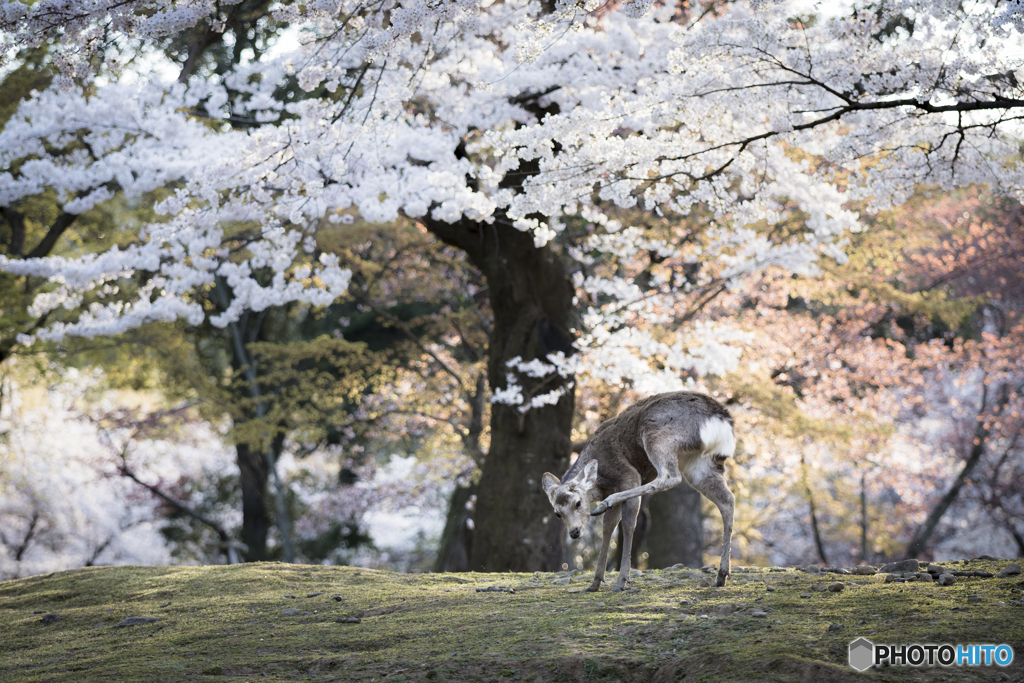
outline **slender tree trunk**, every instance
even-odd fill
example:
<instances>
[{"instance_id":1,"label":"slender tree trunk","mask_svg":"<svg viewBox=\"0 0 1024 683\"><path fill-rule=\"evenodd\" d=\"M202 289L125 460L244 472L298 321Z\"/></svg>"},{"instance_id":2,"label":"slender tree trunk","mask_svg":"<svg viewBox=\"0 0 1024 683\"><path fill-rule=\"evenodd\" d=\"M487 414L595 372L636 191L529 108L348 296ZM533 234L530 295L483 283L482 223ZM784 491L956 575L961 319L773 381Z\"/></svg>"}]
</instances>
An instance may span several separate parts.
<instances>
[{"instance_id":1,"label":"slender tree trunk","mask_svg":"<svg viewBox=\"0 0 1024 683\"><path fill-rule=\"evenodd\" d=\"M867 508L866 485L866 472L862 472L860 493L861 523L861 558L864 562L868 562L868 546L867 537L868 527Z\"/></svg>"},{"instance_id":2,"label":"slender tree trunk","mask_svg":"<svg viewBox=\"0 0 1024 683\"><path fill-rule=\"evenodd\" d=\"M465 486L457 486L451 495L445 526L439 546L435 570L439 572L450 571L464 572L469 571L474 527L475 523L472 517L472 503L475 499L477 488L476 484L469 484ZM486 397L486 379L482 373L476 379L473 389L465 391L465 397L470 409L466 426L461 435L465 453L479 466L485 459L480 442L483 431L483 422ZM477 358L482 357L473 350L473 355Z\"/></svg>"},{"instance_id":3,"label":"slender tree trunk","mask_svg":"<svg viewBox=\"0 0 1024 683\"><path fill-rule=\"evenodd\" d=\"M243 543L250 547L246 554L247 561L260 561L268 559L266 539L270 522L268 480L273 479L277 513L274 519L281 535L284 560L290 563L294 560L290 536L290 521L287 511L286 492L277 470L277 458L283 444L283 435L277 435L263 448L261 452L250 444L236 445L236 460L239 467L243 502ZM251 311L245 311L238 321L228 323L227 330L231 353L231 363L235 372L243 373L247 381L249 398L257 402L255 418L263 418L267 412L267 399L262 394L258 380L256 360L246 348L247 343L259 340L266 311L253 315ZM222 310L227 310L230 303L227 283L218 276L212 294Z\"/></svg>"},{"instance_id":4,"label":"slender tree trunk","mask_svg":"<svg viewBox=\"0 0 1024 683\"><path fill-rule=\"evenodd\" d=\"M240 473L240 484L242 495L242 542L248 547L244 554L246 561L265 561L269 559L267 549L267 536L271 521L268 507L270 495L268 488L269 470L261 449L250 448L249 444L241 443L236 445L236 460Z\"/></svg>"},{"instance_id":5,"label":"slender tree trunk","mask_svg":"<svg viewBox=\"0 0 1024 683\"><path fill-rule=\"evenodd\" d=\"M702 496L684 481L675 487L652 495L648 503L649 527L646 537L647 567L652 568L663 568L679 564L698 568L703 565L703 525Z\"/></svg>"},{"instance_id":6,"label":"slender tree trunk","mask_svg":"<svg viewBox=\"0 0 1024 683\"><path fill-rule=\"evenodd\" d=\"M823 564L829 565L824 547L815 505L813 494L808 482L806 461L802 452L801 454L801 464L803 484L808 502L812 531L818 554Z\"/></svg>"},{"instance_id":7,"label":"slender tree trunk","mask_svg":"<svg viewBox=\"0 0 1024 683\"><path fill-rule=\"evenodd\" d=\"M472 497L476 491L476 485L457 486L451 495L445 526L439 547L437 560L435 564L435 572L464 572L470 570L470 559L472 552L473 531L474 524L469 506Z\"/></svg>"},{"instance_id":8,"label":"slender tree trunk","mask_svg":"<svg viewBox=\"0 0 1024 683\"><path fill-rule=\"evenodd\" d=\"M916 558L922 553L939 522L956 498L987 450L987 440L990 432L983 417L987 407L988 386L982 382L982 396L974 431L973 445L966 461L960 473L949 489L932 510L925 522L917 531L908 545L907 558ZM999 413L1007 404L1009 397L1008 387L1004 386L998 403L994 412Z\"/></svg>"},{"instance_id":9,"label":"slender tree trunk","mask_svg":"<svg viewBox=\"0 0 1024 683\"><path fill-rule=\"evenodd\" d=\"M279 456L283 449L284 435L280 434L266 447L265 458L269 474L274 486L274 494L276 505L275 525L278 529L281 536L283 558L286 563L293 563L295 558L291 538L291 532L290 515L288 514L286 488L281 478L277 464Z\"/></svg>"},{"instance_id":10,"label":"slender tree trunk","mask_svg":"<svg viewBox=\"0 0 1024 683\"><path fill-rule=\"evenodd\" d=\"M491 411L491 446L483 464L474 519L475 526L470 568L476 571L520 571L553 570L561 566L563 527L551 520L544 522L549 504L539 484L544 471L560 473L567 469L575 391L568 380L557 378L519 378L528 398L564 387L565 393L555 405L547 405L521 413L516 406L493 404ZM426 219L425 226L443 241L465 251L487 280L494 323L489 344L488 381L492 391L506 387L510 359L543 359L551 352L573 353L570 334L574 289L562 261L550 246L536 248L532 234L514 229L500 219L489 225L464 220L454 224Z\"/></svg>"}]
</instances>

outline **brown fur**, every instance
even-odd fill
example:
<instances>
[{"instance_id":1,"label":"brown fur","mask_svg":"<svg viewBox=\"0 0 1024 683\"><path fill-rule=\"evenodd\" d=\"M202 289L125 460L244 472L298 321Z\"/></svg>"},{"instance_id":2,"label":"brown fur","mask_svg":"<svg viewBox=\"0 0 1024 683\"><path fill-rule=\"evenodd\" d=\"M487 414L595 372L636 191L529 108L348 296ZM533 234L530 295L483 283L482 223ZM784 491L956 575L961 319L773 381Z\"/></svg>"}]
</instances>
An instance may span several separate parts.
<instances>
[{"instance_id":1,"label":"brown fur","mask_svg":"<svg viewBox=\"0 0 1024 683\"><path fill-rule=\"evenodd\" d=\"M542 487L573 538L578 537L587 521L586 514L593 499L602 501L590 515L604 514L603 541L594 582L588 590L596 590L603 579L611 537L621 517L624 543L619 577L614 590L622 590L628 580L629 558L639 505L639 497L675 486L685 477L691 485L717 505L723 517L723 555L716 585L724 585L728 576L734 499L724 479L724 459L732 455L734 440L731 417L726 409L711 397L693 392L671 392L644 399L601 425L573 465L560 479L549 472L542 479Z\"/></svg>"}]
</instances>

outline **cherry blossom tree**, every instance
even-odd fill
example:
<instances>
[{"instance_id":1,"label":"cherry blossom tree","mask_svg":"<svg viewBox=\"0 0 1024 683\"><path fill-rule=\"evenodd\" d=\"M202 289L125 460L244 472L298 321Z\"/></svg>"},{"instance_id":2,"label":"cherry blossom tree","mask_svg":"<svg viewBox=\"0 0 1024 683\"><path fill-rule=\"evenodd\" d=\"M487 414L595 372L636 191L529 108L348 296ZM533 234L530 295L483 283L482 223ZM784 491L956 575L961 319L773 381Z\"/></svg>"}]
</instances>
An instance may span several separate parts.
<instances>
[{"instance_id":1,"label":"cherry blossom tree","mask_svg":"<svg viewBox=\"0 0 1024 683\"><path fill-rule=\"evenodd\" d=\"M114 179L127 191L180 183L132 244L83 255L24 258L13 250L0 257L0 269L12 276L46 281L21 340L114 334L151 321L181 318L228 328L275 305L329 305L346 291L351 273L316 245L316 233L331 222L413 220L466 255L485 277L494 318L488 347L491 441L480 483L472 565L481 569L548 568L560 558L561 535L535 513L544 506L536 476L567 463L576 375L651 389L687 386L682 374L734 369L742 338L726 328L688 326L685 314L667 319L681 326L664 340L634 323L653 307L694 310L769 268L812 275L822 254L842 261L847 233L864 228L853 203L873 211L903 202L922 182L946 190L974 183L1020 198L1021 31L1016 4L899 1L799 8L783 4L735 5L698 14L636 1L606 13L593 4L475 3L318 4L267 8L260 20L288 24L300 45L275 55L253 36L239 43L248 5L21 2L4 0L0 26L9 45L49 47L57 74L54 86L23 101L0 135L5 208L49 190L69 215L111 197ZM626 209L676 219L706 215L699 246L683 235L661 240L618 219ZM643 252L679 264L676 273L653 267L646 276L586 274L587 251L627 258ZM138 77L142 65L173 36L184 36L173 82ZM212 73L195 65L229 28L239 48L229 67ZM686 270L693 263L714 264L715 285ZM226 298L211 309L198 294L212 287ZM181 160L174 168L157 150L169 145ZM140 276L138 288L123 286L129 276Z\"/></svg>"},{"instance_id":2,"label":"cherry blossom tree","mask_svg":"<svg viewBox=\"0 0 1024 683\"><path fill-rule=\"evenodd\" d=\"M57 380L27 366L7 363L2 378L3 401L0 416L0 552L0 576L7 578L82 566L126 563L167 564L173 551L163 536L162 501L118 472L119 461L111 450L111 440L119 441L124 432L97 419L113 396L95 402L95 393L103 390L100 374L64 368ZM149 482L172 481L184 476L199 477L204 470L215 470L228 462L218 434L207 424L193 424L189 435L152 432L136 441L131 463ZM201 559L217 558L221 551L203 554ZM94 402L86 405L86 393L92 393Z\"/></svg>"},{"instance_id":3,"label":"cherry blossom tree","mask_svg":"<svg viewBox=\"0 0 1024 683\"><path fill-rule=\"evenodd\" d=\"M940 199L919 194L898 210L880 215L869 230L853 237L846 264L824 264L820 277L795 279L784 273L766 273L761 286L737 293L736 323L753 333L744 355L746 371L726 381L743 434L746 465L733 471L757 495L759 510L740 511L740 535L749 530L749 548L773 561L865 561L905 555L938 557L1019 552L1018 531L1007 515L1014 507L1021 430L1019 336L1019 205L973 189ZM790 539L787 549L775 547L780 536Z\"/></svg>"}]
</instances>

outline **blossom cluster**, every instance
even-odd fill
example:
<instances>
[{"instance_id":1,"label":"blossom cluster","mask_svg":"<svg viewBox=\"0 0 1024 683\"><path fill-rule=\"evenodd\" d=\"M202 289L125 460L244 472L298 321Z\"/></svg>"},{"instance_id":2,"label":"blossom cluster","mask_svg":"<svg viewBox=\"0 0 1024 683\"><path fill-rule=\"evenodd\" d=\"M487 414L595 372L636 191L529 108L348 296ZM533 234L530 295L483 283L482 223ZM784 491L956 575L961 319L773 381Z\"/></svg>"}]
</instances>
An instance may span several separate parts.
<instances>
[{"instance_id":1,"label":"blossom cluster","mask_svg":"<svg viewBox=\"0 0 1024 683\"><path fill-rule=\"evenodd\" d=\"M176 192L157 206L162 216L127 244L71 257L0 258L0 271L50 279L31 313L66 310L36 336L113 334L149 321L178 318L227 325L242 313L288 302L328 303L345 291L350 274L316 251L315 234L325 225L360 220L382 223L404 218L487 224L500 220L533 234L538 249L564 237L568 218L581 216L598 227L580 259L621 259L653 250L660 258L714 264L726 288L771 267L812 275L822 255L842 261L846 235L863 227L853 202L874 210L902 202L920 183L947 189L978 183L1020 198L1024 172L1017 153L1021 130L1021 33L1014 30L1012 6L897 0L881 11L856 3L841 14L821 7L805 17L785 3L763 3L755 11L737 2L718 15L677 22L670 5L649 11L643 1L597 15L589 4L561 3L548 15L535 2L387 2L377 11L349 2L281 6L273 11L301 35L297 48L239 64L220 78L193 75L187 83L94 81L86 90L63 81L23 102L0 136L3 204L52 188L68 214L84 212L122 190L127 196L171 186ZM578 347L591 360L585 371L614 384L645 376L648 390L680 386L679 374L727 371L736 364L736 333L724 327L692 329L668 340L635 323L664 321L695 298L696 282L654 281L654 293L610 272L577 278L578 295L589 302ZM0 28L17 39L40 41L62 34L67 54L101 49L97 35L123 35L142 41L205 22L216 29L223 6L198 0L165 3L151 13L144 2L78 4L69 0L26 4L5 0ZM641 228L626 229L611 215L623 210L678 217L711 215L715 222L699 252L684 241L654 244ZM203 310L192 294L220 279L230 287L234 300L215 314ZM189 114L200 104L212 122L247 116L247 129L203 125ZM279 101L280 82L292 76L309 96ZM59 48L54 58L70 79L82 66ZM120 284L141 272L146 282L131 293ZM497 400L517 401L510 385Z\"/></svg>"}]
</instances>

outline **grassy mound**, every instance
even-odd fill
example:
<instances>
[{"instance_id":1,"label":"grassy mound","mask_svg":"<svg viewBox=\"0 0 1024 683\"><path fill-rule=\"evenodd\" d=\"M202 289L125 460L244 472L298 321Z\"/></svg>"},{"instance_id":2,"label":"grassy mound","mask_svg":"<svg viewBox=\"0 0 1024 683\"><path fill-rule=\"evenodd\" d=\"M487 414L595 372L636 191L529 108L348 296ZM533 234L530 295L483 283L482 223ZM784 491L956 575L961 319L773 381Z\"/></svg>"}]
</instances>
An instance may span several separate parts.
<instances>
[{"instance_id":1,"label":"grassy mound","mask_svg":"<svg viewBox=\"0 0 1024 683\"><path fill-rule=\"evenodd\" d=\"M0 681L226 681L231 677L265 681L651 681L1024 680L1024 603L1024 575L1001 578L961 578L949 588L930 583L883 583L883 576L813 576L797 571L735 570L728 588L701 588L702 575L694 570L644 572L626 593L579 593L589 582L589 575L522 574L399 574L355 568L260 563L233 566L88 568L0 583ZM1017 658L1011 667L890 667L858 674L847 665L847 644L861 635L880 643L1009 643ZM954 568L998 572L1006 562L971 561ZM838 580L846 583L842 592L814 591L812 585ZM129 617L157 617L156 621L120 626Z\"/></svg>"}]
</instances>

